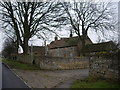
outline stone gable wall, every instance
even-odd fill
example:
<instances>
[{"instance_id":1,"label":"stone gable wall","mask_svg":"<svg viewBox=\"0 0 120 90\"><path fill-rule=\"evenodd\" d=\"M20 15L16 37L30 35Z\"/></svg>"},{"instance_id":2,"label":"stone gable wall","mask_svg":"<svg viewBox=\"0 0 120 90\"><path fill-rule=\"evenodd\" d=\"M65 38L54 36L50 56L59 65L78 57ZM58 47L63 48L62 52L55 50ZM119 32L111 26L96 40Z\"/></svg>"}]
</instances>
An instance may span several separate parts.
<instances>
[{"instance_id":1,"label":"stone gable wall","mask_svg":"<svg viewBox=\"0 0 120 90\"><path fill-rule=\"evenodd\" d=\"M74 57L78 56L78 54L77 50L78 52L77 47L73 46L75 47L67 47L63 48L51 49L48 50L48 56L55 57Z\"/></svg>"}]
</instances>

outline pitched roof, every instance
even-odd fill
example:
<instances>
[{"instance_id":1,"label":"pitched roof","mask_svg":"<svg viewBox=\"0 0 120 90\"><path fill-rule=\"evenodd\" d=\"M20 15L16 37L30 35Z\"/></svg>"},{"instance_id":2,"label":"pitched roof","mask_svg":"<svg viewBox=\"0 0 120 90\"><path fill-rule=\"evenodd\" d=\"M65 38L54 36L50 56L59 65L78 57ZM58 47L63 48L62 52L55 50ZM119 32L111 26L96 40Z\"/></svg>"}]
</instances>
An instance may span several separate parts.
<instances>
[{"instance_id":1,"label":"pitched roof","mask_svg":"<svg viewBox=\"0 0 120 90\"><path fill-rule=\"evenodd\" d=\"M48 45L49 49L60 48L66 47L77 46L80 41L79 37L77 35L76 37L64 38L59 39L61 40L57 40L53 41ZM90 40L88 36L87 40Z\"/></svg>"}]
</instances>

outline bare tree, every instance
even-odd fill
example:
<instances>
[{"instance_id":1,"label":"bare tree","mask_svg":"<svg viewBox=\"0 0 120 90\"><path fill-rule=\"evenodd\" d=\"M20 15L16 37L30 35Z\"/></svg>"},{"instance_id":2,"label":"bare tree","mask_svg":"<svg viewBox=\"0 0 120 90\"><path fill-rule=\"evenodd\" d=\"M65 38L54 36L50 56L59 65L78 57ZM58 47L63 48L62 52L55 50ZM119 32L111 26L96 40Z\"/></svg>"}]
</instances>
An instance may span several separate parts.
<instances>
[{"instance_id":1,"label":"bare tree","mask_svg":"<svg viewBox=\"0 0 120 90\"><path fill-rule=\"evenodd\" d=\"M17 44L17 46L20 45L22 46L24 54L27 54L28 52L28 43L29 39L35 35L36 35L39 31L39 36L43 36L42 35L40 32L41 31L43 32L47 30L51 32L55 32L49 28L49 24L55 17L56 19L55 13L59 11L59 3L50 1L51 2L12 2L12 4L9 0L9 2L0 2L0 6L2 7L2 11L1 13L2 17L1 19L3 22L3 27L8 36L11 37L11 36L9 35L14 35L17 37L15 37ZM10 34L8 33L12 33L13 34L8 35Z\"/></svg>"},{"instance_id":2,"label":"bare tree","mask_svg":"<svg viewBox=\"0 0 120 90\"><path fill-rule=\"evenodd\" d=\"M83 2L82 0L80 1L75 1L75 0L72 2L63 2L62 4L67 15L67 20L69 20L70 24L77 35L79 36L82 43L82 47L84 47L86 43L85 41L87 36L88 36L88 30L92 30L101 31L104 35L104 31L107 30L114 30L114 25L111 20L112 16L113 13L109 10L111 9L109 6L110 3L106 3L108 4L101 2L97 3L90 0L88 1Z\"/></svg>"}]
</instances>

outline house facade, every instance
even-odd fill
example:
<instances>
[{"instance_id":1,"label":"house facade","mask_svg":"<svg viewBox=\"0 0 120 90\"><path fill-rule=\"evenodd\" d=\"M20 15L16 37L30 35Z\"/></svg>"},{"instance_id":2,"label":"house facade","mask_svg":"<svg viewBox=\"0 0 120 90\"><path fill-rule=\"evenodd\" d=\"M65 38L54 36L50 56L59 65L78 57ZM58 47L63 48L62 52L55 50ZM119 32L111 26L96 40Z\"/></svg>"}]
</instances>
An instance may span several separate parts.
<instances>
[{"instance_id":1,"label":"house facade","mask_svg":"<svg viewBox=\"0 0 120 90\"><path fill-rule=\"evenodd\" d=\"M59 57L76 57L80 55L82 46L81 47L82 44L80 40L80 37L76 36L77 37L64 38L60 38L62 39L58 40L57 37L55 37L55 41L52 41L48 46L48 50L47 54L48 56ZM92 44L92 42L89 37L87 37L86 42L86 44Z\"/></svg>"}]
</instances>

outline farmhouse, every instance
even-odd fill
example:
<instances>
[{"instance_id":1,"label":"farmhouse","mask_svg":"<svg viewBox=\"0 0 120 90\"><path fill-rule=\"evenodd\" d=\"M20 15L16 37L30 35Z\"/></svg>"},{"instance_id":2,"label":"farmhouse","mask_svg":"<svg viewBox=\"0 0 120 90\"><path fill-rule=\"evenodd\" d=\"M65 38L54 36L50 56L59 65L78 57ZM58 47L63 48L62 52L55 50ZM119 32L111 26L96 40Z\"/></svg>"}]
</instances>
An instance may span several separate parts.
<instances>
[{"instance_id":1,"label":"farmhouse","mask_svg":"<svg viewBox=\"0 0 120 90\"><path fill-rule=\"evenodd\" d=\"M116 45L111 41L99 43L93 44L89 37L88 36L86 40L86 44L85 48L82 49L81 45L82 46L80 39L80 37L76 36L77 37L62 38L58 40L57 36L56 38L55 36L55 40L50 43L49 45L45 46L33 46L32 51L34 55L44 56L48 55L46 56L57 57L76 57L80 55L82 50L83 51L86 53L86 54L98 52L108 52L113 51L117 49ZM30 53L31 51L31 47L29 47Z\"/></svg>"},{"instance_id":2,"label":"farmhouse","mask_svg":"<svg viewBox=\"0 0 120 90\"><path fill-rule=\"evenodd\" d=\"M55 37L55 41L52 41L48 46L48 54L49 56L58 57L72 57L79 56L79 55L81 52L81 47L82 49L81 44L82 44L80 40L80 37L76 36L76 37L63 38L62 37L59 41L57 37ZM86 40L86 46L88 44L92 44L92 42L88 36Z\"/></svg>"}]
</instances>

